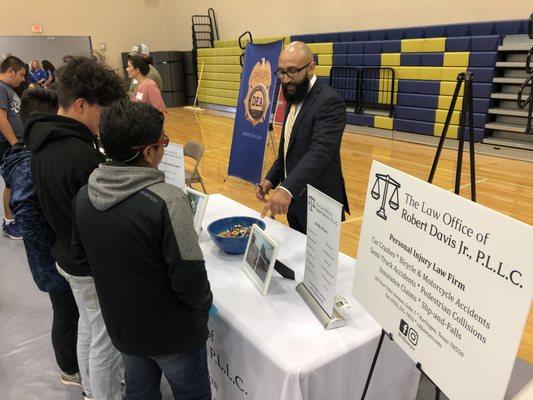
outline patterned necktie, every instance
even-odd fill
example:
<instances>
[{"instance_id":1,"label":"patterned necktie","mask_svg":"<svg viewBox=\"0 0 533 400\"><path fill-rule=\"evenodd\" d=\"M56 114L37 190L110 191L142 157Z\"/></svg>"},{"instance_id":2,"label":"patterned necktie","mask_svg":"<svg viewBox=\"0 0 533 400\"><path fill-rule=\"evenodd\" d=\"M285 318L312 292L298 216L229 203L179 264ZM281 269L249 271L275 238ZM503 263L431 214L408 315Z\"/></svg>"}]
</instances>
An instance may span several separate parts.
<instances>
[{"instance_id":1,"label":"patterned necktie","mask_svg":"<svg viewBox=\"0 0 533 400\"><path fill-rule=\"evenodd\" d=\"M286 160L287 151L288 149L294 123L296 115L296 106L294 103L292 106L291 104L289 115L286 122L284 130L284 157Z\"/></svg>"}]
</instances>

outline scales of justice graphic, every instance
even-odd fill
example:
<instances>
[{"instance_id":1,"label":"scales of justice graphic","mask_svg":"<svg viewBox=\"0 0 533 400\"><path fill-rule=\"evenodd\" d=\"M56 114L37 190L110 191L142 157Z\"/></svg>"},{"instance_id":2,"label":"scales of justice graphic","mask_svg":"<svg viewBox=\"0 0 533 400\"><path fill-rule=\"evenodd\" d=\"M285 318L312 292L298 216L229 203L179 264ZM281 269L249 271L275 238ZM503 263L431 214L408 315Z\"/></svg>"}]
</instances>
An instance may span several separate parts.
<instances>
[{"instance_id":1,"label":"scales of justice graphic","mask_svg":"<svg viewBox=\"0 0 533 400\"><path fill-rule=\"evenodd\" d=\"M399 208L399 197L398 190L402 185L394 179L387 175L376 173L376 180L371 191L371 195L375 200L382 199L381 205L379 209L376 213L378 216L387 221L387 216L385 212L385 209L387 201L387 196L389 185L392 185L394 188L389 198L388 203L391 209L396 210ZM381 192L383 188L383 195Z\"/></svg>"}]
</instances>

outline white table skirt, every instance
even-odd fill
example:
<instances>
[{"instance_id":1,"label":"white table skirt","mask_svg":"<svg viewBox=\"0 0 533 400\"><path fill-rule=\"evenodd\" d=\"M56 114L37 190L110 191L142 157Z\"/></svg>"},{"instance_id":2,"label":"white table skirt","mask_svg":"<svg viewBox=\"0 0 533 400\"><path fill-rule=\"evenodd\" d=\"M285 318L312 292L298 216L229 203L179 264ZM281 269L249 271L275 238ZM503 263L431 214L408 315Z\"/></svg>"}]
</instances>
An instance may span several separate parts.
<instances>
[{"instance_id":1,"label":"white table skirt","mask_svg":"<svg viewBox=\"0 0 533 400\"><path fill-rule=\"evenodd\" d=\"M303 280L306 241L305 236L272 219L265 219L267 233L280 244L278 259L295 271L296 281L285 280L274 272L267 297L262 296L241 269L243 255L236 256L224 253L212 242L206 228L209 223L223 217L242 215L259 217L258 213L222 195L215 194L210 196L199 240L202 248L217 311L210 319L209 325L211 336L207 343L209 366L215 400L343 400L360 399L377 344L381 329L374 319L350 296L356 260L342 253L339 254L337 292L346 297L352 306L345 315L347 326L327 332L295 290L296 284ZM385 340L366 399L379 399L410 400L416 397L419 374L410 359L390 340Z\"/></svg>"}]
</instances>

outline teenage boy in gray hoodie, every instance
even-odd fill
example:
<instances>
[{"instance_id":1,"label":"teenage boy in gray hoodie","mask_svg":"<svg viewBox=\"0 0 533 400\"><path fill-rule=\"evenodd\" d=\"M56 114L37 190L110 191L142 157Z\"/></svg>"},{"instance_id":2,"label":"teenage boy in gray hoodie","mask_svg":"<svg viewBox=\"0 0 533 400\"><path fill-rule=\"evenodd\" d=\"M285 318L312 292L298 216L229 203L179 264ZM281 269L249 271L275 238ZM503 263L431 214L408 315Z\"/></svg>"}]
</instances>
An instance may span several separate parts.
<instances>
[{"instance_id":1,"label":"teenage boy in gray hoodie","mask_svg":"<svg viewBox=\"0 0 533 400\"><path fill-rule=\"evenodd\" d=\"M88 264L94 279L103 316L111 340L123 356L125 369L126 399L161 399L160 381L163 372L170 383L175 399L211 399L206 350L208 311L213 301L202 254L194 228L192 211L187 196L177 187L164 183L164 173L157 169L169 140L163 133L164 115L148 104L119 101L102 112L100 124L100 139L109 159L91 174L88 184L80 190L74 202L74 219L72 239L72 248L80 264Z\"/></svg>"}]
</instances>

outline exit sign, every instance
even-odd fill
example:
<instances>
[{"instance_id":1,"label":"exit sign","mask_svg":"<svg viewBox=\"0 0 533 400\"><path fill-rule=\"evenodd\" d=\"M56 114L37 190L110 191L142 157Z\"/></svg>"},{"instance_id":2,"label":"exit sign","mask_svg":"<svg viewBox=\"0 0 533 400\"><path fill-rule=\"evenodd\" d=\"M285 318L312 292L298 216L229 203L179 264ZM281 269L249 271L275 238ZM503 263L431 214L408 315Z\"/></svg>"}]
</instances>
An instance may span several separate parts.
<instances>
[{"instance_id":1,"label":"exit sign","mask_svg":"<svg viewBox=\"0 0 533 400\"><path fill-rule=\"evenodd\" d=\"M42 33L42 25L38 24L31 24L31 29L32 33Z\"/></svg>"}]
</instances>

